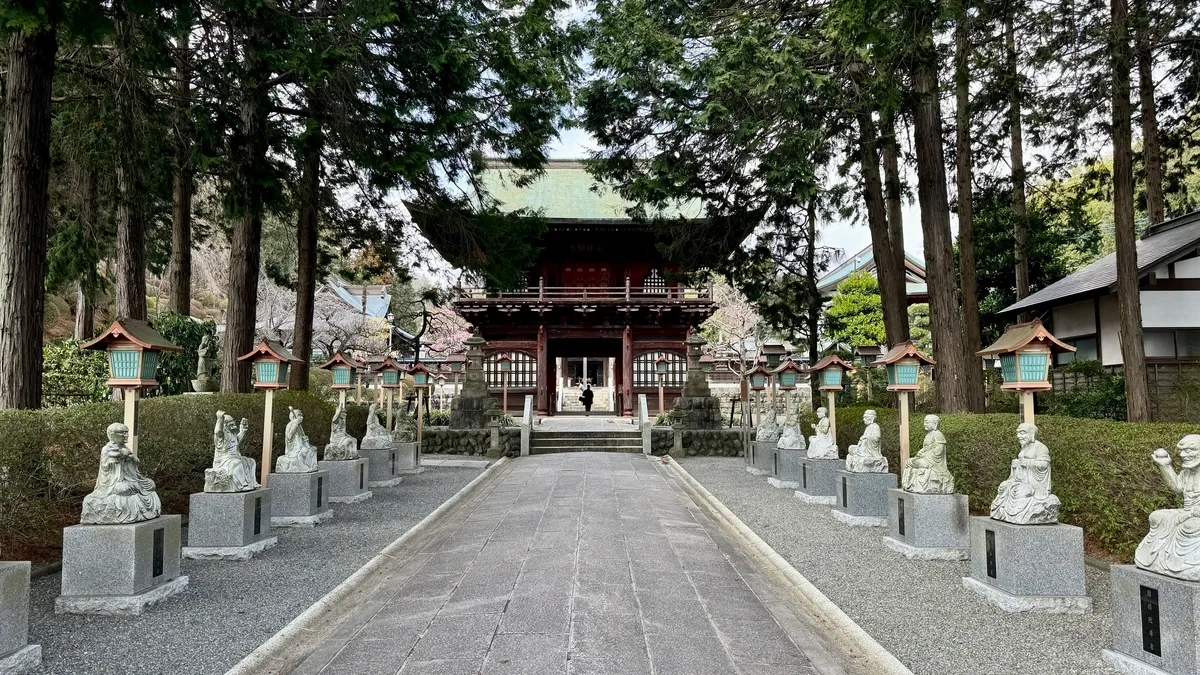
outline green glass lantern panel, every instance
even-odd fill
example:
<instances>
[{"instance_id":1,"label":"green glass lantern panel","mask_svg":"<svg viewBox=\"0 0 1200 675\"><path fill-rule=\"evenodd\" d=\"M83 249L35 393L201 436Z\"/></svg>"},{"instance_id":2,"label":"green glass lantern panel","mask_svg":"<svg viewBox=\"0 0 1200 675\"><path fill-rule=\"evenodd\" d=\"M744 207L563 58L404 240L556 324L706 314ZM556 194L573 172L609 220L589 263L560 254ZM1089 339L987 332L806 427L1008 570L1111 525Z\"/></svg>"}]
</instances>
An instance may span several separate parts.
<instances>
[{"instance_id":1,"label":"green glass lantern panel","mask_svg":"<svg viewBox=\"0 0 1200 675\"><path fill-rule=\"evenodd\" d=\"M1020 355L1020 360L1019 374L1021 382L1045 382L1047 377L1048 363L1047 353L1035 352L1033 353L1024 353Z\"/></svg>"},{"instance_id":2,"label":"green glass lantern panel","mask_svg":"<svg viewBox=\"0 0 1200 675\"><path fill-rule=\"evenodd\" d=\"M758 373L751 376L751 383L754 388L760 389L765 388L766 384L766 375Z\"/></svg>"},{"instance_id":3,"label":"green glass lantern panel","mask_svg":"<svg viewBox=\"0 0 1200 675\"><path fill-rule=\"evenodd\" d=\"M822 386L842 386L843 369L837 367L830 367L822 371Z\"/></svg>"},{"instance_id":4,"label":"green glass lantern panel","mask_svg":"<svg viewBox=\"0 0 1200 675\"><path fill-rule=\"evenodd\" d=\"M383 383L386 385L397 385L399 381L399 371L392 369L383 370Z\"/></svg>"},{"instance_id":5,"label":"green glass lantern panel","mask_svg":"<svg viewBox=\"0 0 1200 675\"><path fill-rule=\"evenodd\" d=\"M781 360L782 354L766 354L767 363L768 367L773 368L777 367Z\"/></svg>"},{"instance_id":6,"label":"green glass lantern panel","mask_svg":"<svg viewBox=\"0 0 1200 675\"><path fill-rule=\"evenodd\" d=\"M414 383L419 386L423 386L428 384L428 374L423 372L414 373Z\"/></svg>"},{"instance_id":7,"label":"green glass lantern panel","mask_svg":"<svg viewBox=\"0 0 1200 675\"><path fill-rule=\"evenodd\" d=\"M919 368L918 364L895 364L892 366L895 370L895 380L894 384L911 386L916 384Z\"/></svg>"},{"instance_id":8,"label":"green glass lantern panel","mask_svg":"<svg viewBox=\"0 0 1200 675\"><path fill-rule=\"evenodd\" d=\"M261 360L256 363L256 380L260 383L273 383L277 382L278 369L278 363L270 360Z\"/></svg>"},{"instance_id":9,"label":"green glass lantern panel","mask_svg":"<svg viewBox=\"0 0 1200 675\"><path fill-rule=\"evenodd\" d=\"M781 373L779 377L780 387L789 388L796 386L796 373L790 371Z\"/></svg>"},{"instance_id":10,"label":"green glass lantern panel","mask_svg":"<svg viewBox=\"0 0 1200 675\"><path fill-rule=\"evenodd\" d=\"M1017 382L1017 367L1015 354L1009 353L1000 356L1002 377L1005 382Z\"/></svg>"},{"instance_id":11,"label":"green glass lantern panel","mask_svg":"<svg viewBox=\"0 0 1200 675\"><path fill-rule=\"evenodd\" d=\"M158 352L154 351L142 351L141 378L147 380L154 380L158 361Z\"/></svg>"},{"instance_id":12,"label":"green glass lantern panel","mask_svg":"<svg viewBox=\"0 0 1200 675\"><path fill-rule=\"evenodd\" d=\"M456 373L461 371L463 367L464 363L460 361L456 361L449 364L451 371Z\"/></svg>"},{"instance_id":13,"label":"green glass lantern panel","mask_svg":"<svg viewBox=\"0 0 1200 675\"><path fill-rule=\"evenodd\" d=\"M279 378L275 383L281 384L286 383L288 379L290 364L286 362L280 364L279 371Z\"/></svg>"},{"instance_id":14,"label":"green glass lantern panel","mask_svg":"<svg viewBox=\"0 0 1200 675\"><path fill-rule=\"evenodd\" d=\"M113 379L132 380L139 379L139 374L140 350L114 350L109 352L111 373Z\"/></svg>"},{"instance_id":15,"label":"green glass lantern panel","mask_svg":"<svg viewBox=\"0 0 1200 675\"><path fill-rule=\"evenodd\" d=\"M333 384L338 385L349 385L351 382L351 369L347 366L337 366L332 369L333 375Z\"/></svg>"}]
</instances>

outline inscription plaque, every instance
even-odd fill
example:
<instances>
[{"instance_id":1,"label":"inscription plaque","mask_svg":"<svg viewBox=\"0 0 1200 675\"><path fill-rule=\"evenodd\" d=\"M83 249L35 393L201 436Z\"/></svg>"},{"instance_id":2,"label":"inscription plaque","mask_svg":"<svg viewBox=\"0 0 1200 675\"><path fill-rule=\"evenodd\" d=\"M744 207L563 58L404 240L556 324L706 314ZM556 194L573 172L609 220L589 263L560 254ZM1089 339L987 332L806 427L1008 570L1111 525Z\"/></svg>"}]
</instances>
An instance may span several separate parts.
<instances>
[{"instance_id":1,"label":"inscription plaque","mask_svg":"<svg viewBox=\"0 0 1200 675\"><path fill-rule=\"evenodd\" d=\"M153 541L152 552L152 577L158 577L163 575L164 569L165 528L158 528L153 531L152 537Z\"/></svg>"},{"instance_id":2,"label":"inscription plaque","mask_svg":"<svg viewBox=\"0 0 1200 675\"><path fill-rule=\"evenodd\" d=\"M258 535L261 533L262 497L256 497L255 500L254 513L253 534Z\"/></svg>"},{"instance_id":3,"label":"inscription plaque","mask_svg":"<svg viewBox=\"0 0 1200 675\"><path fill-rule=\"evenodd\" d=\"M1161 642L1158 593L1157 589L1144 586L1140 586L1142 635L1143 639L1143 650L1156 656L1161 656Z\"/></svg>"},{"instance_id":4,"label":"inscription plaque","mask_svg":"<svg viewBox=\"0 0 1200 675\"><path fill-rule=\"evenodd\" d=\"M802 465L802 487L807 489L807 465Z\"/></svg>"},{"instance_id":5,"label":"inscription plaque","mask_svg":"<svg viewBox=\"0 0 1200 675\"><path fill-rule=\"evenodd\" d=\"M997 578L996 565L995 536L995 532L991 530L985 530L986 566L986 570L987 576L994 579Z\"/></svg>"},{"instance_id":6,"label":"inscription plaque","mask_svg":"<svg viewBox=\"0 0 1200 675\"><path fill-rule=\"evenodd\" d=\"M847 487L847 478L843 476L842 478L841 487L842 506L845 508L848 506Z\"/></svg>"},{"instance_id":7,"label":"inscription plaque","mask_svg":"<svg viewBox=\"0 0 1200 675\"><path fill-rule=\"evenodd\" d=\"M905 536L905 503L903 498L897 499L898 528L898 532L901 536Z\"/></svg>"},{"instance_id":8,"label":"inscription plaque","mask_svg":"<svg viewBox=\"0 0 1200 675\"><path fill-rule=\"evenodd\" d=\"M365 475L365 465L359 464L359 488L360 490L364 489Z\"/></svg>"}]
</instances>

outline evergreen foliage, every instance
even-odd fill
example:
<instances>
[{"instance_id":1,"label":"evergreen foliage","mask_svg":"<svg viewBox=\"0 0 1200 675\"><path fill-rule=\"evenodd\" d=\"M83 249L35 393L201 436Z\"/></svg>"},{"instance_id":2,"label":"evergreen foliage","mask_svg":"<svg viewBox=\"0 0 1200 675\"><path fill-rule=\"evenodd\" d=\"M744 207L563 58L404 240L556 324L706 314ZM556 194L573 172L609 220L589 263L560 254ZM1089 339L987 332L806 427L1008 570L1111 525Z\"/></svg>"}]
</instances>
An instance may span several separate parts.
<instances>
[{"instance_id":1,"label":"evergreen foliage","mask_svg":"<svg viewBox=\"0 0 1200 675\"><path fill-rule=\"evenodd\" d=\"M862 270L853 273L839 284L826 313L828 323L826 333L835 344L844 345L852 351L854 347L883 345L886 341L879 285L873 274L868 271Z\"/></svg>"}]
</instances>

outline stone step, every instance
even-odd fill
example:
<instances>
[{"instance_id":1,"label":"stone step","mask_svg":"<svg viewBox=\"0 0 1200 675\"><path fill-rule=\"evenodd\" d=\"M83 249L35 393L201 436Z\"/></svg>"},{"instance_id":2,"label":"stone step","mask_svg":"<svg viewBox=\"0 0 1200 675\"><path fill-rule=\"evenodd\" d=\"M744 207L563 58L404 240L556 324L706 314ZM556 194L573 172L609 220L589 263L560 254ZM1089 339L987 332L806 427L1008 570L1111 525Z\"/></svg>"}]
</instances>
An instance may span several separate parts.
<instances>
[{"instance_id":1,"label":"stone step","mask_svg":"<svg viewBox=\"0 0 1200 675\"><path fill-rule=\"evenodd\" d=\"M531 445L530 450L530 454L547 454L565 452L603 452L626 453L640 453L644 450L639 443L638 445L591 447L576 445L565 445L539 446Z\"/></svg>"},{"instance_id":2,"label":"stone step","mask_svg":"<svg viewBox=\"0 0 1200 675\"><path fill-rule=\"evenodd\" d=\"M608 447L621 446L640 445L641 441L640 437L636 438L604 439L581 439L565 438L543 439L530 438L530 447L555 446L574 445L578 446L602 448Z\"/></svg>"},{"instance_id":3,"label":"stone step","mask_svg":"<svg viewBox=\"0 0 1200 675\"><path fill-rule=\"evenodd\" d=\"M638 438L642 437L640 431L595 430L589 431L543 431L535 429L532 433L532 438Z\"/></svg>"}]
</instances>

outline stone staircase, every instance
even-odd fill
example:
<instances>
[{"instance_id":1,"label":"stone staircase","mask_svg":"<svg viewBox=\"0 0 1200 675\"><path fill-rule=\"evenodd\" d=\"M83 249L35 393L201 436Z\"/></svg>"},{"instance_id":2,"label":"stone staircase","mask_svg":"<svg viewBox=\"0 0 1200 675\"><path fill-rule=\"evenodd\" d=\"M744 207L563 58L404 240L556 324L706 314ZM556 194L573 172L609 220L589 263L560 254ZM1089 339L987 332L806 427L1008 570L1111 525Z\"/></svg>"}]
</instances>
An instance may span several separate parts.
<instances>
[{"instance_id":1,"label":"stone staircase","mask_svg":"<svg viewBox=\"0 0 1200 675\"><path fill-rule=\"evenodd\" d=\"M535 429L530 436L530 454L545 454L559 452L609 452L642 453L642 439L640 431L582 431L539 431Z\"/></svg>"},{"instance_id":2,"label":"stone staircase","mask_svg":"<svg viewBox=\"0 0 1200 675\"><path fill-rule=\"evenodd\" d=\"M592 387L594 396L592 410L593 412L600 411L612 411L612 390L608 387ZM563 412L585 412L584 405L578 400L583 390L577 388L563 389Z\"/></svg>"}]
</instances>

